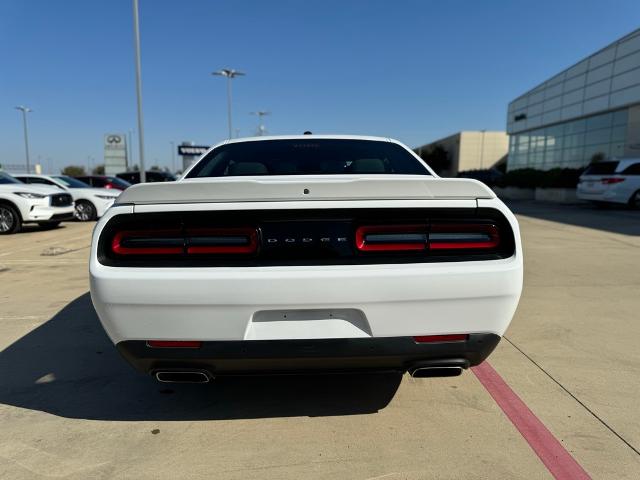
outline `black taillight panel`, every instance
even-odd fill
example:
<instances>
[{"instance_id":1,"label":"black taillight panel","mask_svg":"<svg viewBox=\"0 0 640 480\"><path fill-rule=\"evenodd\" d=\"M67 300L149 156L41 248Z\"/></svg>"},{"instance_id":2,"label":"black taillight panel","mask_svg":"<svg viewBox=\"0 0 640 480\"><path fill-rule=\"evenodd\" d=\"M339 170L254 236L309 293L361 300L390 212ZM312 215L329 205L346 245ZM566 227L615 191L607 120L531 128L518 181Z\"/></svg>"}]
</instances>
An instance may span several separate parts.
<instances>
[{"instance_id":1,"label":"black taillight panel","mask_svg":"<svg viewBox=\"0 0 640 480\"><path fill-rule=\"evenodd\" d=\"M98 245L99 262L111 266L169 267L176 266L255 266L413 263L482 260L492 260L511 257L515 250L515 239L508 221L499 211L492 209L376 209L310 210L139 213L113 216L103 230Z\"/></svg>"}]
</instances>

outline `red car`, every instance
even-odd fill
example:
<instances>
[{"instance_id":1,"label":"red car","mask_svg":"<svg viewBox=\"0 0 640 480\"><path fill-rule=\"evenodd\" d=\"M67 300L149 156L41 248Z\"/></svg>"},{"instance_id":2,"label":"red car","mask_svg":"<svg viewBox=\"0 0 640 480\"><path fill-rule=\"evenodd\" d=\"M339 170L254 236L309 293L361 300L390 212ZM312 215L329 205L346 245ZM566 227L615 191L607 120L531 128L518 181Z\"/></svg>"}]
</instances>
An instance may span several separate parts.
<instances>
[{"instance_id":1,"label":"red car","mask_svg":"<svg viewBox=\"0 0 640 480\"><path fill-rule=\"evenodd\" d=\"M132 184L120 178L114 176L94 175L89 175L87 176L76 176L75 178L84 182L95 188L105 188L110 189L125 190Z\"/></svg>"}]
</instances>

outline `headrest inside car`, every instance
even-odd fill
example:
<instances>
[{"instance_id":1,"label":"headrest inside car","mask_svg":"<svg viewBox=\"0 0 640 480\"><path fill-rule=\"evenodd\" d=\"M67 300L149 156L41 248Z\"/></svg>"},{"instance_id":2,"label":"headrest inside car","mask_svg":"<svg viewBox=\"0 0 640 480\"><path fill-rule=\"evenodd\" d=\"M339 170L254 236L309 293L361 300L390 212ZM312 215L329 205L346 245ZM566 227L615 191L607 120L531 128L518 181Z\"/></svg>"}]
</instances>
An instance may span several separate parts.
<instances>
[{"instance_id":1,"label":"headrest inside car","mask_svg":"<svg viewBox=\"0 0 640 480\"><path fill-rule=\"evenodd\" d=\"M351 169L353 173L385 173L386 171L385 164L381 159L375 158L363 158L354 160Z\"/></svg>"},{"instance_id":2,"label":"headrest inside car","mask_svg":"<svg viewBox=\"0 0 640 480\"><path fill-rule=\"evenodd\" d=\"M239 162L230 164L228 168L228 174L231 176L254 175L261 175L268 174L268 170L264 164L259 162Z\"/></svg>"}]
</instances>

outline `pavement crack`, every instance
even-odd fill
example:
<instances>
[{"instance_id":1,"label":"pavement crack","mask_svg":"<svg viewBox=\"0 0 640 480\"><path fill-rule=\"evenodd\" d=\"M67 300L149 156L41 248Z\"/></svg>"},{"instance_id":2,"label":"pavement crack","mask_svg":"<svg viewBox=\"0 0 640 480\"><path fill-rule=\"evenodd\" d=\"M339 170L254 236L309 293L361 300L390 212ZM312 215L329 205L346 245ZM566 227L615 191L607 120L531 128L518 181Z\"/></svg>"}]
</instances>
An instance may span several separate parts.
<instances>
[{"instance_id":1,"label":"pavement crack","mask_svg":"<svg viewBox=\"0 0 640 480\"><path fill-rule=\"evenodd\" d=\"M640 451L624 438L619 433L575 395L569 390L559 381L554 377L543 367L507 337L503 335L503 338L517 350L550 379L556 384L580 405L599 422L635 453L640 457Z\"/></svg>"}]
</instances>

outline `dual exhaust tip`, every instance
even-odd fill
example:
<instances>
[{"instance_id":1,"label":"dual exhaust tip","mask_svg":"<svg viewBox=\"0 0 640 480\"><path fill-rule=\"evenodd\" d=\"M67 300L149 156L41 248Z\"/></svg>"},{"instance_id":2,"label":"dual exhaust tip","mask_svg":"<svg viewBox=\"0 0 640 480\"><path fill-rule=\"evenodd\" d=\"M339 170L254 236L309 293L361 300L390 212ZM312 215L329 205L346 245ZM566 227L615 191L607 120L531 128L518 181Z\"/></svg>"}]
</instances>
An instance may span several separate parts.
<instances>
[{"instance_id":1,"label":"dual exhaust tip","mask_svg":"<svg viewBox=\"0 0 640 480\"><path fill-rule=\"evenodd\" d=\"M411 366L408 370L409 374L414 378L453 377L461 375L462 371L469 366L467 361L462 360L445 363L432 363L418 364ZM209 372L205 370L158 370L153 373L155 377L159 382L166 383L209 383L213 378Z\"/></svg>"},{"instance_id":2,"label":"dual exhaust tip","mask_svg":"<svg viewBox=\"0 0 640 480\"><path fill-rule=\"evenodd\" d=\"M154 373L155 378L160 382L165 383L207 383L211 381L212 377L207 371L201 370L159 370Z\"/></svg>"},{"instance_id":3,"label":"dual exhaust tip","mask_svg":"<svg viewBox=\"0 0 640 480\"><path fill-rule=\"evenodd\" d=\"M408 370L409 374L414 378L450 377L453 377L461 375L462 371L470 366L469 361L464 359L452 359L448 360L430 361L420 362L412 365Z\"/></svg>"}]
</instances>

